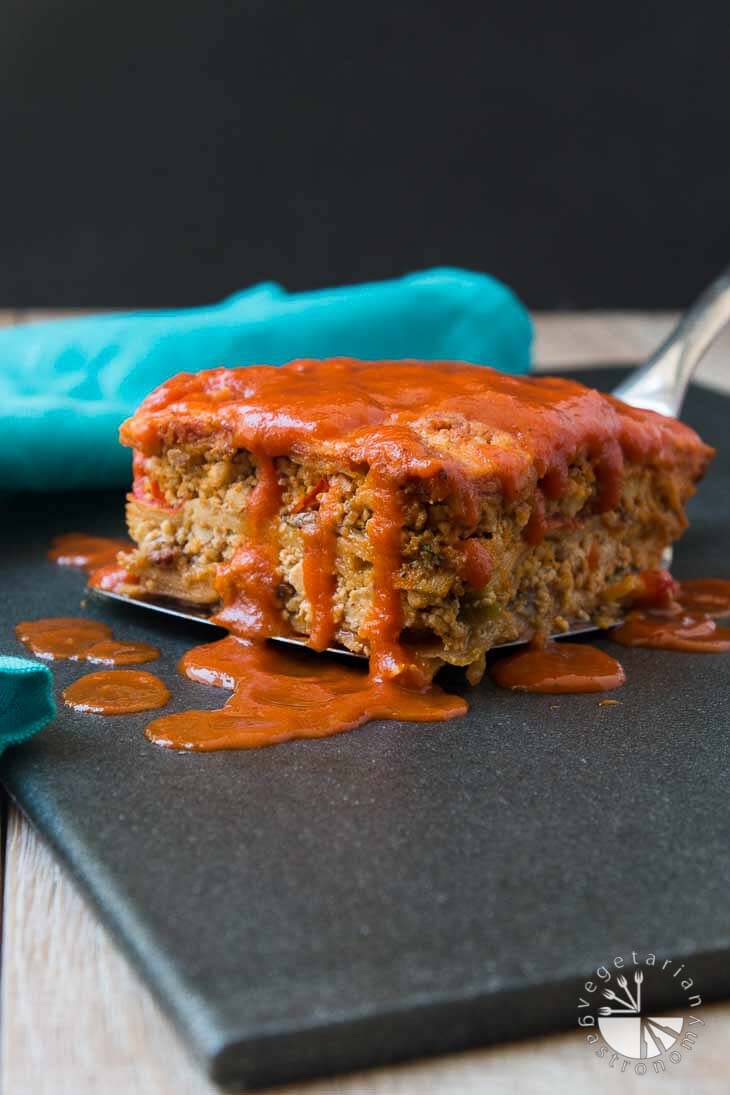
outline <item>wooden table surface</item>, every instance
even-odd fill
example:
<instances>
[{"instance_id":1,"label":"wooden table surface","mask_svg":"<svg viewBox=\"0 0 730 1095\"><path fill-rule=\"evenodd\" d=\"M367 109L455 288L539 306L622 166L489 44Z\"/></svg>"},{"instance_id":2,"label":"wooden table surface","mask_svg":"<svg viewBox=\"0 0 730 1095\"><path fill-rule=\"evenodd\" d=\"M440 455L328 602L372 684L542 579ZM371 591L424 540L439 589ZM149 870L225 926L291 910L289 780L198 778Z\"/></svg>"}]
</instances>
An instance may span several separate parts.
<instances>
[{"instance_id":1,"label":"wooden table surface","mask_svg":"<svg viewBox=\"0 0 730 1095\"><path fill-rule=\"evenodd\" d=\"M217 1090L202 1076L144 986L32 828L11 806L5 816L1 1013L2 1017L1 1071L3 1095L213 1095ZM592 1056L578 1032L547 1037L328 1080L277 1088L277 1095L451 1095L584 1092L605 1093L663 1092L669 1095L725 1095L730 1089L730 1002L704 1007L705 1028L693 1054L662 1076L618 1074ZM649 353L673 325L671 313L560 313L536 316L536 359L540 368L635 361ZM730 336L720 339L701 368L700 381L719 390L730 391ZM48 312L0 312L0 325L45 319Z\"/></svg>"}]
</instances>

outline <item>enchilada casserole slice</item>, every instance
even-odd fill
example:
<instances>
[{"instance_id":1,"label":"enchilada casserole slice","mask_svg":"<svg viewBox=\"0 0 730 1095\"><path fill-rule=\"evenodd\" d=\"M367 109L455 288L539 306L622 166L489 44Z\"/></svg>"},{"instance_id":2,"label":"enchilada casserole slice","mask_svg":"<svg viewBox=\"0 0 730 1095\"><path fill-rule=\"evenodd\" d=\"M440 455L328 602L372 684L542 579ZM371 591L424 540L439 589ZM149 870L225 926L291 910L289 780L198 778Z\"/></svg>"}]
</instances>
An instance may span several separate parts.
<instances>
[{"instance_id":1,"label":"enchilada casserole slice","mask_svg":"<svg viewBox=\"0 0 730 1095\"><path fill-rule=\"evenodd\" d=\"M610 625L629 603L655 590L663 552L687 526L684 508L713 453L688 426L648 411L637 410L568 379L510 377L482 366L448 362L368 362L334 359L178 375L154 391L121 429L121 441L134 449L134 484L126 515L136 550L122 558L126 571L121 592L168 597L211 609L222 624L244 638L288 634L305 638L317 650L334 644L370 656L376 671L390 677L418 668L427 676L444 663L468 667L471 681L480 678L487 650L499 643L568 629L574 621Z\"/></svg>"}]
</instances>

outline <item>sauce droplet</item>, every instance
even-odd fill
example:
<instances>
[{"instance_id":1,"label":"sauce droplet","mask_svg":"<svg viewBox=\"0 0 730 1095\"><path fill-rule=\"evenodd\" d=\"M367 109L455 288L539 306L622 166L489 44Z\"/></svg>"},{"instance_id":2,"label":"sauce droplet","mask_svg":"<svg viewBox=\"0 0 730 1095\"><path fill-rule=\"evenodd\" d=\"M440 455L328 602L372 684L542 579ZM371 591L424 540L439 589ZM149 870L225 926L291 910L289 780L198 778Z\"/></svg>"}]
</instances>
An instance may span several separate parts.
<instances>
[{"instance_id":1,"label":"sauce droplet","mask_svg":"<svg viewBox=\"0 0 730 1095\"><path fill-rule=\"evenodd\" d=\"M611 632L611 638L622 645L630 647L642 647L700 653L718 653L730 650L730 629L720 627L709 617L670 613L654 612L631 612L622 625Z\"/></svg>"},{"instance_id":2,"label":"sauce droplet","mask_svg":"<svg viewBox=\"0 0 730 1095\"><path fill-rule=\"evenodd\" d=\"M702 614L716 618L730 617L730 581L723 579L703 578L682 581L679 586L678 600L685 611L691 614Z\"/></svg>"},{"instance_id":3,"label":"sauce droplet","mask_svg":"<svg viewBox=\"0 0 730 1095\"><path fill-rule=\"evenodd\" d=\"M36 656L49 660L71 659L76 660L83 660L87 651L97 643L111 638L112 633L110 628L100 621L67 617L58 617L20 622L16 627L16 635Z\"/></svg>"},{"instance_id":4,"label":"sauce droplet","mask_svg":"<svg viewBox=\"0 0 730 1095\"><path fill-rule=\"evenodd\" d=\"M156 718L146 729L147 738L159 745L170 748L199 751L264 747L297 738L319 738L350 730L374 718L429 722L449 719L465 713L467 705L460 697L449 695L433 684L420 690L409 690L391 680L377 680L363 671L304 655L282 654L265 644L246 641L230 636L215 643L198 647L185 654L179 667L191 680L235 690L225 707L217 711L191 711Z\"/></svg>"},{"instance_id":5,"label":"sauce droplet","mask_svg":"<svg viewBox=\"0 0 730 1095\"><path fill-rule=\"evenodd\" d=\"M155 675L142 671L120 669L97 671L81 677L66 688L62 693L63 703L78 711L106 715L129 714L163 707L170 700L170 694L164 683Z\"/></svg>"},{"instance_id":6,"label":"sauce droplet","mask_svg":"<svg viewBox=\"0 0 730 1095\"><path fill-rule=\"evenodd\" d=\"M583 693L605 691L617 688L625 683L625 674L621 665L613 658L596 647L582 644L558 642L548 642L541 646L535 645L524 651L498 661L491 669L491 677L498 686L518 691L554 694L565 693Z\"/></svg>"}]
</instances>

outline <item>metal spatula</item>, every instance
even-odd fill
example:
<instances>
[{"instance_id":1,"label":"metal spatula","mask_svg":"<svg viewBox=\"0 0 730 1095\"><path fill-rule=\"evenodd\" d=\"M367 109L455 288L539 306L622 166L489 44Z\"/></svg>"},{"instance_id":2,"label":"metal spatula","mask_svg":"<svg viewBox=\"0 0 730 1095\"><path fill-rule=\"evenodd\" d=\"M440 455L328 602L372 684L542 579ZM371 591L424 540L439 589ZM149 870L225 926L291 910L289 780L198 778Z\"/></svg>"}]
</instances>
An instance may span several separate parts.
<instances>
[{"instance_id":1,"label":"metal spatula","mask_svg":"<svg viewBox=\"0 0 730 1095\"><path fill-rule=\"evenodd\" d=\"M707 350L730 319L730 267L707 288L682 317L672 332L644 364L615 389L614 395L628 404L675 417L679 415L688 384L697 366ZM88 587L93 597L130 604L196 623L201 623L218 630L206 611L171 601L133 598L109 591ZM590 622L573 625L569 631L560 633L560 638L600 630ZM277 641L299 646L308 646L304 638L280 637ZM329 652L363 657L341 647L330 647ZM521 645L521 641L502 644L494 649ZM671 563L671 549L667 549L666 564Z\"/></svg>"}]
</instances>

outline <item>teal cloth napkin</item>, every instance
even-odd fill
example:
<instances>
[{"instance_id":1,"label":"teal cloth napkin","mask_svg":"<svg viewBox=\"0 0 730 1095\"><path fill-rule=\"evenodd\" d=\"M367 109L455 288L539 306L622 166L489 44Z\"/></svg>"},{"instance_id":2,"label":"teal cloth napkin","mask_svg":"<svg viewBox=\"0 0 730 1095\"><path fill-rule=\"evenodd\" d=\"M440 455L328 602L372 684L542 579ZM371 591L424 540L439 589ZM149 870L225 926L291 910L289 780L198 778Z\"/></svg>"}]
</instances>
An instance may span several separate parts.
<instances>
[{"instance_id":1,"label":"teal cloth napkin","mask_svg":"<svg viewBox=\"0 0 730 1095\"><path fill-rule=\"evenodd\" d=\"M130 477L130 454L117 443L118 426L153 388L177 372L256 363L278 365L297 357L351 356L368 359L408 358L465 360L520 374L529 369L532 329L526 309L505 285L486 275L444 267L384 282L291 294L278 285L265 282L212 306L185 310L110 314L24 325L0 331L0 483L5 489L54 490L128 484Z\"/></svg>"},{"instance_id":2,"label":"teal cloth napkin","mask_svg":"<svg viewBox=\"0 0 730 1095\"><path fill-rule=\"evenodd\" d=\"M7 655L0 655L0 754L9 745L20 743L35 734L56 717L56 707L53 695L53 684L51 672L47 666L35 661Z\"/></svg>"}]
</instances>

